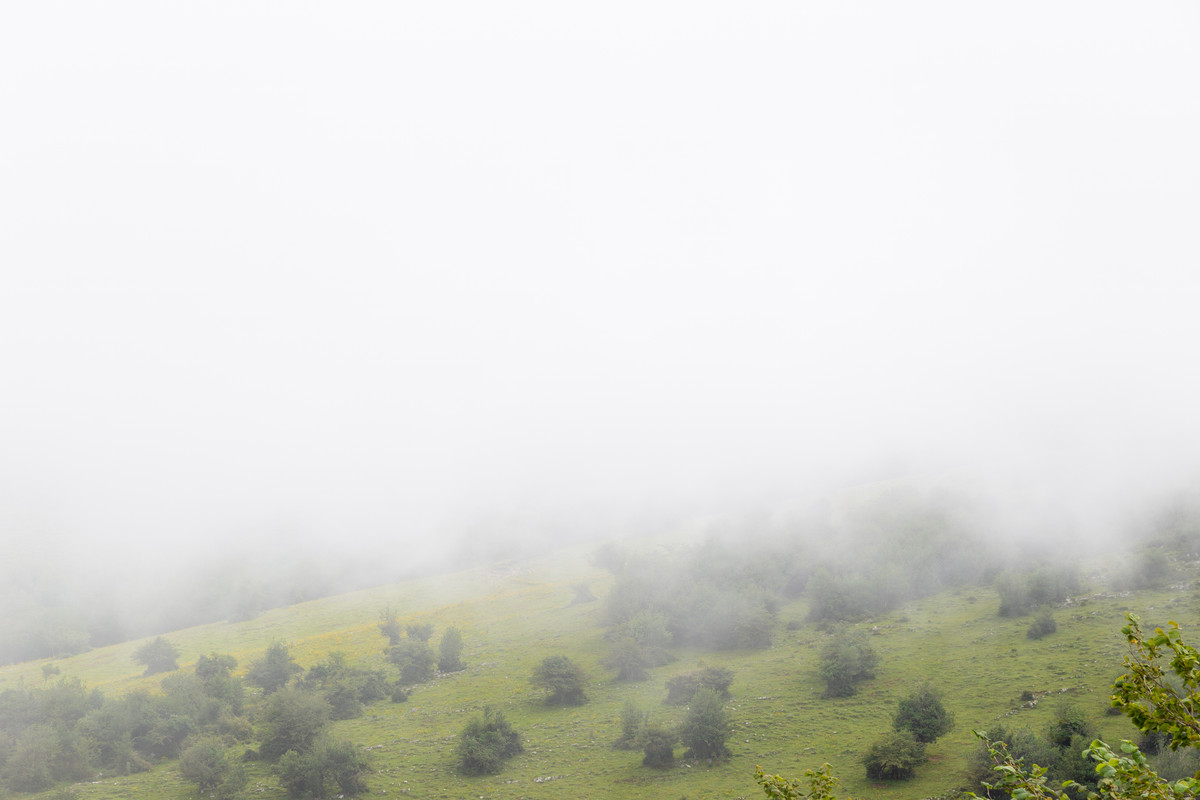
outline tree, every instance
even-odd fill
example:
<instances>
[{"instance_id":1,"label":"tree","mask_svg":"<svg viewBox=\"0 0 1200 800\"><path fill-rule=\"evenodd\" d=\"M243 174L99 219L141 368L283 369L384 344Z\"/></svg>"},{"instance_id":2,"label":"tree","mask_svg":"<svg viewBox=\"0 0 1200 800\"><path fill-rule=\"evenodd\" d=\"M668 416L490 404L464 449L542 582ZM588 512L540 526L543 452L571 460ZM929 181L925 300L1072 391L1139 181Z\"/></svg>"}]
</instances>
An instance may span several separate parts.
<instances>
[{"instance_id":1,"label":"tree","mask_svg":"<svg viewBox=\"0 0 1200 800\"><path fill-rule=\"evenodd\" d=\"M282 642L276 641L269 646L263 658L251 663L245 678L247 682L262 689L265 694L270 694L284 687L293 676L303 670L290 656L286 647Z\"/></svg>"},{"instance_id":2,"label":"tree","mask_svg":"<svg viewBox=\"0 0 1200 800\"><path fill-rule=\"evenodd\" d=\"M583 669L564 655L546 657L534 671L531 681L535 686L544 689L549 693L545 701L551 705L580 705L588 701L583 689L586 677Z\"/></svg>"},{"instance_id":3,"label":"tree","mask_svg":"<svg viewBox=\"0 0 1200 800\"><path fill-rule=\"evenodd\" d=\"M207 793L223 783L230 772L231 766L227 758L225 748L218 737L206 736L191 741L181 754L179 764L180 775L185 779L195 784L201 793Z\"/></svg>"},{"instance_id":4,"label":"tree","mask_svg":"<svg viewBox=\"0 0 1200 800\"><path fill-rule=\"evenodd\" d=\"M519 735L501 714L486 707L483 716L472 719L464 728L460 735L458 748L459 770L468 775L492 774L500 771L505 761L523 751Z\"/></svg>"},{"instance_id":5,"label":"tree","mask_svg":"<svg viewBox=\"0 0 1200 800\"><path fill-rule=\"evenodd\" d=\"M725 744L730 728L730 720L721 698L712 689L700 689L693 697L686 716L680 730L680 739L688 749L684 756L691 758L721 758L731 755Z\"/></svg>"},{"instance_id":6,"label":"tree","mask_svg":"<svg viewBox=\"0 0 1200 800\"><path fill-rule=\"evenodd\" d=\"M389 660L401 669L401 684L410 685L426 681L434 677L436 660L432 650L426 642L418 639L407 639L389 650Z\"/></svg>"},{"instance_id":7,"label":"tree","mask_svg":"<svg viewBox=\"0 0 1200 800\"><path fill-rule=\"evenodd\" d=\"M261 755L268 760L275 761L290 749L303 754L326 728L330 718L330 706L321 695L295 688L285 688L274 693L268 700L262 713L263 742L260 748Z\"/></svg>"},{"instance_id":8,"label":"tree","mask_svg":"<svg viewBox=\"0 0 1200 800\"><path fill-rule=\"evenodd\" d=\"M1152 635L1143 634L1137 616L1127 614L1127 625L1121 628L1130 649L1124 663L1127 672L1117 680L1111 700L1144 734L1161 733L1168 737L1172 749L1200 747L1200 722L1191 710L1200 702L1200 652L1183 642L1178 626L1172 623L1167 631L1157 627ZM1200 777L1186 777L1167 782L1154 771L1144 753L1131 741L1122 741L1118 753L1102 740L1093 740L1082 753L1095 765L1096 786L1090 789L1074 780L1065 781L1062 792L1047 786L1047 766L1025 764L1004 741L977 732L988 748L995 780L983 787L1020 800L1070 800L1069 791L1086 792L1089 800L1179 800L1200 794ZM806 770L811 789L805 793L798 781L767 775L757 768L755 778L771 800L834 800L834 780L827 764L820 771ZM1079 734L1072 734L1071 741L1080 742ZM1067 727L1074 727L1074 721L1066 718Z\"/></svg>"},{"instance_id":9,"label":"tree","mask_svg":"<svg viewBox=\"0 0 1200 800\"><path fill-rule=\"evenodd\" d=\"M399 643L402 633L397 612L390 605L379 611L379 629L382 635L386 637L389 642L389 646L394 646Z\"/></svg>"},{"instance_id":10,"label":"tree","mask_svg":"<svg viewBox=\"0 0 1200 800\"><path fill-rule=\"evenodd\" d=\"M924 743L918 741L909 733L905 731L891 733L876 741L863 756L867 777L876 780L903 780L913 777L916 767L926 762L925 747Z\"/></svg>"},{"instance_id":11,"label":"tree","mask_svg":"<svg viewBox=\"0 0 1200 800\"><path fill-rule=\"evenodd\" d=\"M305 753L290 750L281 757L277 769L280 782L291 798L325 798L357 795L367 791L364 776L371 770L363 753L349 742L334 742L322 737Z\"/></svg>"},{"instance_id":12,"label":"tree","mask_svg":"<svg viewBox=\"0 0 1200 800\"><path fill-rule=\"evenodd\" d=\"M619 749L632 749L638 745L643 727L647 719L647 713L641 710L631 698L625 702L621 712L621 736L614 742L614 746Z\"/></svg>"},{"instance_id":13,"label":"tree","mask_svg":"<svg viewBox=\"0 0 1200 800\"><path fill-rule=\"evenodd\" d=\"M148 676L156 673L173 671L178 669L177 662L180 652L178 648L160 635L153 640L142 645L133 653L133 659L146 667L144 675Z\"/></svg>"},{"instance_id":14,"label":"tree","mask_svg":"<svg viewBox=\"0 0 1200 800\"><path fill-rule=\"evenodd\" d=\"M1057 624L1050 609L1046 608L1041 611L1027 631L1027 638L1034 639L1039 639L1057 631Z\"/></svg>"},{"instance_id":15,"label":"tree","mask_svg":"<svg viewBox=\"0 0 1200 800\"><path fill-rule=\"evenodd\" d=\"M893 726L896 731L908 731L916 741L923 743L931 743L953 728L954 720L953 716L943 705L941 692L928 683L924 683L907 697L899 701L896 713L893 718Z\"/></svg>"},{"instance_id":16,"label":"tree","mask_svg":"<svg viewBox=\"0 0 1200 800\"><path fill-rule=\"evenodd\" d=\"M409 639L417 640L423 642L428 642L432 637L434 630L434 626L430 623L411 623L406 625L406 632Z\"/></svg>"},{"instance_id":17,"label":"tree","mask_svg":"<svg viewBox=\"0 0 1200 800\"><path fill-rule=\"evenodd\" d=\"M717 667L705 667L700 670L676 676L668 680L666 684L668 695L664 703L672 705L683 705L688 703L699 689L705 688L710 689L726 701L730 696L729 688L733 679L733 672L729 669Z\"/></svg>"},{"instance_id":18,"label":"tree","mask_svg":"<svg viewBox=\"0 0 1200 800\"><path fill-rule=\"evenodd\" d=\"M666 615L656 611L644 610L637 613L613 629L607 636L613 643L609 656L604 661L604 666L618 670L617 681L639 681L649 678L648 668L663 665L673 660L667 649L672 640Z\"/></svg>"},{"instance_id":19,"label":"tree","mask_svg":"<svg viewBox=\"0 0 1200 800\"><path fill-rule=\"evenodd\" d=\"M642 745L644 756L642 763L646 766L657 768L665 768L674 765L674 747L679 738L677 731L667 729L655 723L647 724L638 738Z\"/></svg>"},{"instance_id":20,"label":"tree","mask_svg":"<svg viewBox=\"0 0 1200 800\"><path fill-rule=\"evenodd\" d=\"M460 671L466 667L461 660L463 646L461 633L454 627L448 627L443 635L439 645L439 655L438 668L440 672L453 672Z\"/></svg>"},{"instance_id":21,"label":"tree","mask_svg":"<svg viewBox=\"0 0 1200 800\"><path fill-rule=\"evenodd\" d=\"M874 677L874 670L878 662L877 655L860 632L836 637L827 643L820 654L819 669L820 676L826 683L826 697L846 697L857 693L857 683Z\"/></svg>"}]
</instances>

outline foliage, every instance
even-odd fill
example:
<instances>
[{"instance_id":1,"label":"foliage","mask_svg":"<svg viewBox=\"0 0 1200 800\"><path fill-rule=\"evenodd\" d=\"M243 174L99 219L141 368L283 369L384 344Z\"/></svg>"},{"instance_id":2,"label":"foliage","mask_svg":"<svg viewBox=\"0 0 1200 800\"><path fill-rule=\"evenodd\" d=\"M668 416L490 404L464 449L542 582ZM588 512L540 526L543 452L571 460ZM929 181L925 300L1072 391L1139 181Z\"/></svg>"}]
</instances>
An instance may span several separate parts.
<instances>
[{"instance_id":1,"label":"foliage","mask_svg":"<svg viewBox=\"0 0 1200 800\"><path fill-rule=\"evenodd\" d=\"M878 663L877 655L867 642L865 635L858 633L836 635L822 649L819 660L818 673L826 685L825 696L830 697L847 697L857 693L857 683L874 677L874 671Z\"/></svg>"},{"instance_id":2,"label":"foliage","mask_svg":"<svg viewBox=\"0 0 1200 800\"><path fill-rule=\"evenodd\" d=\"M460 671L466 667L461 660L461 655L463 648L462 635L456 627L449 627L443 634L439 646L438 671L446 673Z\"/></svg>"},{"instance_id":3,"label":"foliage","mask_svg":"<svg viewBox=\"0 0 1200 800\"><path fill-rule=\"evenodd\" d=\"M410 623L405 626L407 637L412 640L423 642L427 642L431 639L434 632L434 627L432 623Z\"/></svg>"},{"instance_id":4,"label":"foliage","mask_svg":"<svg viewBox=\"0 0 1200 800\"><path fill-rule=\"evenodd\" d=\"M1044 566L1026 573L1009 572L1001 573L995 580L993 585L1000 597L999 615L1005 617L1026 615L1034 608L1062 603L1072 594L1078 591L1078 579L1073 568L1065 566L1055 567Z\"/></svg>"},{"instance_id":5,"label":"foliage","mask_svg":"<svg viewBox=\"0 0 1200 800\"><path fill-rule=\"evenodd\" d=\"M262 689L265 694L270 694L284 687L293 676L303 670L291 657L286 646L281 641L275 641L267 649L263 658L252 662L245 677L246 682Z\"/></svg>"},{"instance_id":6,"label":"foliage","mask_svg":"<svg viewBox=\"0 0 1200 800\"><path fill-rule=\"evenodd\" d=\"M362 752L349 742L334 742L322 737L306 752L300 753L291 749L281 757L276 769L281 784L292 798L322 798L359 795L367 790L364 777L370 770L366 759Z\"/></svg>"},{"instance_id":7,"label":"foliage","mask_svg":"<svg viewBox=\"0 0 1200 800\"><path fill-rule=\"evenodd\" d=\"M1038 615L1028 629L1026 634L1028 638L1036 640L1057 631L1057 624L1050 609L1043 609Z\"/></svg>"},{"instance_id":8,"label":"foliage","mask_svg":"<svg viewBox=\"0 0 1200 800\"><path fill-rule=\"evenodd\" d=\"M177 662L180 652L176 646L164 638L160 636L134 650L133 660L146 667L144 675L148 676L156 673L173 671L178 669Z\"/></svg>"},{"instance_id":9,"label":"foliage","mask_svg":"<svg viewBox=\"0 0 1200 800\"><path fill-rule=\"evenodd\" d=\"M1172 750L1200 746L1200 725L1191 709L1200 696L1200 653L1183 642L1178 626L1172 623L1168 631L1158 628L1150 635L1143 634L1137 617L1129 613L1122 631L1130 648L1125 660L1126 673L1115 682L1112 704L1127 714L1143 733L1167 733ZM1194 775L1169 782L1155 772L1145 754L1131 742L1123 741L1117 753L1101 740L1093 740L1082 755L1095 764L1095 788L1090 788L1071 778L1064 782L1061 793L1047 786L1047 768L1036 764L1028 767L1011 753L1005 743L979 735L986 741L997 780L986 787L1007 793L1016 800L1067 800L1070 791L1085 793L1090 800L1176 800L1200 793L1200 779ZM1078 715L1060 714L1051 732L1060 739L1070 731L1073 745L1083 740L1075 730L1082 723ZM1179 689L1171 685L1170 676L1163 668L1162 659L1180 684Z\"/></svg>"},{"instance_id":10,"label":"foliage","mask_svg":"<svg viewBox=\"0 0 1200 800\"><path fill-rule=\"evenodd\" d=\"M548 692L546 702L551 705L581 705L587 701L584 689L586 677L582 668L565 656L557 655L545 658L535 670L531 678L533 685Z\"/></svg>"},{"instance_id":11,"label":"foliage","mask_svg":"<svg viewBox=\"0 0 1200 800\"><path fill-rule=\"evenodd\" d=\"M518 734L502 715L487 708L483 716L472 719L460 733L458 748L459 770L468 775L492 774L501 771L504 761L524 751Z\"/></svg>"},{"instance_id":12,"label":"foliage","mask_svg":"<svg viewBox=\"0 0 1200 800\"><path fill-rule=\"evenodd\" d=\"M718 667L705 667L700 670L682 674L669 679L666 683L668 694L665 703L672 705L685 705L690 701L697 691L703 688L713 690L723 699L730 699L729 687L734 677L732 670Z\"/></svg>"},{"instance_id":13,"label":"foliage","mask_svg":"<svg viewBox=\"0 0 1200 800\"><path fill-rule=\"evenodd\" d=\"M724 702L718 694L710 689L700 689L694 694L685 719L680 728L680 738L684 746L688 748L685 757L694 758L722 758L731 754L725 744L730 731L730 718L724 707Z\"/></svg>"},{"instance_id":14,"label":"foliage","mask_svg":"<svg viewBox=\"0 0 1200 800\"><path fill-rule=\"evenodd\" d=\"M429 680L435 676L436 659L432 650L424 640L410 638L391 648L389 652L389 660L400 669L402 685L411 685Z\"/></svg>"},{"instance_id":15,"label":"foliage","mask_svg":"<svg viewBox=\"0 0 1200 800\"><path fill-rule=\"evenodd\" d=\"M655 723L645 725L638 738L644 754L642 765L656 768L665 768L674 765L674 748L680 736L676 731L665 728Z\"/></svg>"},{"instance_id":16,"label":"foliage","mask_svg":"<svg viewBox=\"0 0 1200 800\"><path fill-rule=\"evenodd\" d=\"M632 749L638 745L640 735L647 719L648 714L639 708L633 700L627 700L622 708L620 719L621 723L621 736L613 743L617 749Z\"/></svg>"},{"instance_id":17,"label":"foliage","mask_svg":"<svg viewBox=\"0 0 1200 800\"><path fill-rule=\"evenodd\" d=\"M916 767L926 762L925 744L917 740L908 731L898 731L886 735L872 744L864 755L862 760L868 777L875 780L903 780L913 777Z\"/></svg>"},{"instance_id":18,"label":"foliage","mask_svg":"<svg viewBox=\"0 0 1200 800\"><path fill-rule=\"evenodd\" d=\"M587 583L577 583L572 586L575 595L571 603L571 606L594 602L598 599L592 591Z\"/></svg>"},{"instance_id":19,"label":"foliage","mask_svg":"<svg viewBox=\"0 0 1200 800\"><path fill-rule=\"evenodd\" d=\"M765 566L759 554L744 548L733 550L714 540L694 548L656 558L625 556L616 572L618 580L606 599L606 613L613 627L614 651L607 664L618 669L624 679L642 679L646 668L662 658L652 650L669 644L712 649L728 649L769 646L776 598L784 583L783 577ZM625 626L643 613L660 619L671 639L653 643ZM630 639L641 647L630 645Z\"/></svg>"},{"instance_id":20,"label":"foliage","mask_svg":"<svg viewBox=\"0 0 1200 800\"><path fill-rule=\"evenodd\" d=\"M201 792L211 791L224 782L231 772L231 765L227 757L225 748L218 737L207 736L191 740L182 752L179 762L179 772L183 778L195 784Z\"/></svg>"},{"instance_id":21,"label":"foliage","mask_svg":"<svg viewBox=\"0 0 1200 800\"><path fill-rule=\"evenodd\" d=\"M290 750L304 753L325 729L329 721L331 712L328 702L319 694L297 688L285 688L276 692L269 697L261 715L262 741L260 752L265 759L274 761Z\"/></svg>"},{"instance_id":22,"label":"foliage","mask_svg":"<svg viewBox=\"0 0 1200 800\"><path fill-rule=\"evenodd\" d=\"M624 681L645 680L648 676L647 669L668 663L673 659L667 649L672 640L666 615L658 611L642 610L613 628L606 637L614 643L609 655L604 661L604 666L618 670L617 680Z\"/></svg>"},{"instance_id":23,"label":"foliage","mask_svg":"<svg viewBox=\"0 0 1200 800\"><path fill-rule=\"evenodd\" d=\"M399 643L401 639L402 631L399 621L398 613L392 606L388 606L378 612L379 621L378 626L381 634L388 639L389 646L394 646Z\"/></svg>"},{"instance_id":24,"label":"foliage","mask_svg":"<svg viewBox=\"0 0 1200 800\"><path fill-rule=\"evenodd\" d=\"M1074 737L1082 737L1090 740L1095 734L1094 726L1081 709L1076 704L1064 703L1055 710L1055 715L1047 732L1047 739L1054 747L1063 748L1069 746Z\"/></svg>"},{"instance_id":25,"label":"foliage","mask_svg":"<svg viewBox=\"0 0 1200 800\"><path fill-rule=\"evenodd\" d=\"M930 684L924 683L907 697L899 701L896 713L893 717L893 727L898 731L907 730L918 742L931 743L953 728L954 720L953 715L946 710L942 702L942 693Z\"/></svg>"},{"instance_id":26,"label":"foliage","mask_svg":"<svg viewBox=\"0 0 1200 800\"><path fill-rule=\"evenodd\" d=\"M779 775L769 776L760 767L756 767L755 779L770 800L837 800L833 790L838 780L832 775L830 766L827 762L818 770L806 769L804 775L809 783L809 789L805 792L799 780L785 778Z\"/></svg>"},{"instance_id":27,"label":"foliage","mask_svg":"<svg viewBox=\"0 0 1200 800\"><path fill-rule=\"evenodd\" d=\"M244 700L244 688L240 680L232 675L232 671L237 665L237 661L232 655L213 653L207 656L201 655L196 664L195 675L200 681L205 694L228 705L233 714L241 714Z\"/></svg>"}]
</instances>

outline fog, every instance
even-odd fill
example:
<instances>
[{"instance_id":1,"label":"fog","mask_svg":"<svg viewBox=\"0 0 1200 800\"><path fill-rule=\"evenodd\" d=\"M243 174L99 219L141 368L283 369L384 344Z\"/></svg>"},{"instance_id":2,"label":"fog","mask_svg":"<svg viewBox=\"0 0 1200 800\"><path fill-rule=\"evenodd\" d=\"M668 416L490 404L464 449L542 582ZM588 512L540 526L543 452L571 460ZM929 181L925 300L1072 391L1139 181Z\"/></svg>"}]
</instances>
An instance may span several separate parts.
<instances>
[{"instance_id":1,"label":"fog","mask_svg":"<svg viewBox=\"0 0 1200 800\"><path fill-rule=\"evenodd\" d=\"M646 533L727 512L772 512L854 486L898 480L964 488L1013 536L1119 536L1147 505L1195 483L1197 465L1200 142L1200 11L1193 4L1009 3L990 8L954 3L772 3L746 8L707 3L497 3L13 3L0 14L0 378L0 537L11 564L36 562L66 584L87 573L120 586L245 553L264 563L311 549L417 566L485 551L496 536L561 542Z\"/></svg>"}]
</instances>

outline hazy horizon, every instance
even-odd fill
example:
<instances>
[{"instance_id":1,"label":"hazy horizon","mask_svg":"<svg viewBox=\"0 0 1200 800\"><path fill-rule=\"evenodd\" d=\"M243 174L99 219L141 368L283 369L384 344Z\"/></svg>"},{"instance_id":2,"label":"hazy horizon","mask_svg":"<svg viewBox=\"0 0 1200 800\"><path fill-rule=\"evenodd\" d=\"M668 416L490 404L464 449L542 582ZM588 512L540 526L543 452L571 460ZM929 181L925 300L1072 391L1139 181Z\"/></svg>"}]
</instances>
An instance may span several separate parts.
<instances>
[{"instance_id":1,"label":"hazy horizon","mask_svg":"<svg viewBox=\"0 0 1200 800\"><path fill-rule=\"evenodd\" d=\"M607 525L772 507L864 482L903 478L979 488L1032 536L1114 534L1152 500L1196 485L1200 265L1195 228L1200 212L1199 10L1192 4L1020 3L988 8L949 3L762 4L449 5L214 3L195 7L125 2L16 5L1 12L0 241L0 539L7 554L50 546L67 571L137 568L235 547L380 546L431 560L464 530L478 536L532 519L590 535Z\"/></svg>"}]
</instances>

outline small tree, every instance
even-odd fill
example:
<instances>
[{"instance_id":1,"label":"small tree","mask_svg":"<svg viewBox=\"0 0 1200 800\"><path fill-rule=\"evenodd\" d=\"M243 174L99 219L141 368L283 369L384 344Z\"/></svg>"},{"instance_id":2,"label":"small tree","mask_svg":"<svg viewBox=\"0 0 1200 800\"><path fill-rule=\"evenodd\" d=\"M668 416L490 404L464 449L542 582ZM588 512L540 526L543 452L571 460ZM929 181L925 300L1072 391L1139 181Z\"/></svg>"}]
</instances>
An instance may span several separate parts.
<instances>
[{"instance_id":1,"label":"small tree","mask_svg":"<svg viewBox=\"0 0 1200 800\"><path fill-rule=\"evenodd\" d=\"M607 636L613 643L609 656L603 662L604 666L618 670L617 681L639 681L649 678L648 668L664 665L673 659L667 649L672 640L667 617L660 612L644 610L637 613L613 629Z\"/></svg>"},{"instance_id":2,"label":"small tree","mask_svg":"<svg viewBox=\"0 0 1200 800\"><path fill-rule=\"evenodd\" d=\"M908 731L916 741L924 743L933 742L953 728L954 720L953 715L946 710L942 702L942 693L926 682L905 698L899 701L896 713L893 717L893 727L898 731Z\"/></svg>"},{"instance_id":3,"label":"small tree","mask_svg":"<svg viewBox=\"0 0 1200 800\"><path fill-rule=\"evenodd\" d=\"M178 670L177 662L180 652L178 648L160 635L153 640L142 645L133 653L133 659L146 667L144 675L148 676L153 674Z\"/></svg>"},{"instance_id":4,"label":"small tree","mask_svg":"<svg viewBox=\"0 0 1200 800\"><path fill-rule=\"evenodd\" d=\"M565 656L558 655L545 658L533 673L531 681L534 685L545 690L549 693L545 701L551 705L581 705L588 700L583 689L586 677L583 669Z\"/></svg>"},{"instance_id":5,"label":"small tree","mask_svg":"<svg viewBox=\"0 0 1200 800\"><path fill-rule=\"evenodd\" d=\"M434 632L434 626L430 623L411 623L406 626L406 632L409 639L425 642L430 640Z\"/></svg>"},{"instance_id":6,"label":"small tree","mask_svg":"<svg viewBox=\"0 0 1200 800\"><path fill-rule=\"evenodd\" d=\"M293 676L303 670L290 656L287 648L282 642L276 641L269 646L263 658L250 663L245 680L252 685L261 688L265 694L270 694L284 687Z\"/></svg>"},{"instance_id":7,"label":"small tree","mask_svg":"<svg viewBox=\"0 0 1200 800\"><path fill-rule=\"evenodd\" d=\"M856 693L858 682L875 677L873 673L879 659L862 634L850 634L836 637L826 644L821 653L819 664L819 675L826 683L826 697L847 697Z\"/></svg>"},{"instance_id":8,"label":"small tree","mask_svg":"<svg viewBox=\"0 0 1200 800\"><path fill-rule=\"evenodd\" d=\"M664 703L672 705L683 705L688 703L699 689L710 689L726 700L730 697L729 687L733 679L733 672L729 669L717 667L705 667L700 670L676 676L668 680L666 684L668 695Z\"/></svg>"},{"instance_id":9,"label":"small tree","mask_svg":"<svg viewBox=\"0 0 1200 800\"><path fill-rule=\"evenodd\" d=\"M459 770L468 775L492 774L500 771L505 761L523 751L519 735L501 714L486 708L483 716L472 719L464 728L460 735L458 744Z\"/></svg>"},{"instance_id":10,"label":"small tree","mask_svg":"<svg viewBox=\"0 0 1200 800\"><path fill-rule=\"evenodd\" d=\"M363 753L349 742L333 742L322 737L308 752L301 753L290 749L280 760L277 769L281 784L292 798L312 798L316 800L336 796L353 796L367 791L364 776L371 770Z\"/></svg>"},{"instance_id":11,"label":"small tree","mask_svg":"<svg viewBox=\"0 0 1200 800\"><path fill-rule=\"evenodd\" d=\"M903 780L913 777L916 767L926 762L925 745L915 739L908 732L895 732L887 735L875 742L863 756L867 777L876 780Z\"/></svg>"},{"instance_id":12,"label":"small tree","mask_svg":"<svg viewBox=\"0 0 1200 800\"><path fill-rule=\"evenodd\" d=\"M674 747L679 738L678 734L655 723L651 723L645 726L639 738L644 751L643 765L656 768L665 768L674 765Z\"/></svg>"},{"instance_id":13,"label":"small tree","mask_svg":"<svg viewBox=\"0 0 1200 800\"><path fill-rule=\"evenodd\" d=\"M725 743L729 734L730 720L721 698L710 689L699 689L693 697L687 715L680 729L680 739L688 749L684 756L691 758L721 758L731 755Z\"/></svg>"},{"instance_id":14,"label":"small tree","mask_svg":"<svg viewBox=\"0 0 1200 800\"><path fill-rule=\"evenodd\" d=\"M287 688L275 692L267 701L261 716L263 741L259 751L266 760L275 761L290 749L300 753L307 751L325 729L330 719L330 706L321 695L295 688Z\"/></svg>"},{"instance_id":15,"label":"small tree","mask_svg":"<svg viewBox=\"0 0 1200 800\"><path fill-rule=\"evenodd\" d=\"M401 684L410 685L427 681L434 677L436 660L432 650L426 642L420 640L408 639L389 650L389 660L401 669Z\"/></svg>"},{"instance_id":16,"label":"small tree","mask_svg":"<svg viewBox=\"0 0 1200 800\"><path fill-rule=\"evenodd\" d=\"M1039 639L1057 631L1057 624L1050 609L1045 607L1038 615L1027 631L1027 638L1034 639Z\"/></svg>"},{"instance_id":17,"label":"small tree","mask_svg":"<svg viewBox=\"0 0 1200 800\"><path fill-rule=\"evenodd\" d=\"M184 749L179 760L179 773L185 779L195 784L202 793L209 791L222 782L229 769L230 765L226 757L225 749L216 737L205 737L199 741L195 741Z\"/></svg>"},{"instance_id":18,"label":"small tree","mask_svg":"<svg viewBox=\"0 0 1200 800\"><path fill-rule=\"evenodd\" d=\"M402 630L399 621L397 611L390 605L379 611L379 629L382 635L387 638L390 646L394 646L400 642L402 634Z\"/></svg>"},{"instance_id":19,"label":"small tree","mask_svg":"<svg viewBox=\"0 0 1200 800\"><path fill-rule=\"evenodd\" d=\"M454 627L448 627L440 640L438 667L439 671L448 673L462 670L465 666L461 660L463 645L461 633Z\"/></svg>"},{"instance_id":20,"label":"small tree","mask_svg":"<svg viewBox=\"0 0 1200 800\"><path fill-rule=\"evenodd\" d=\"M626 700L621 712L621 735L613 744L619 749L631 749L637 746L642 730L647 718L647 713L641 710L633 700Z\"/></svg>"}]
</instances>

